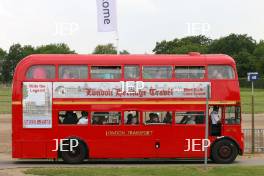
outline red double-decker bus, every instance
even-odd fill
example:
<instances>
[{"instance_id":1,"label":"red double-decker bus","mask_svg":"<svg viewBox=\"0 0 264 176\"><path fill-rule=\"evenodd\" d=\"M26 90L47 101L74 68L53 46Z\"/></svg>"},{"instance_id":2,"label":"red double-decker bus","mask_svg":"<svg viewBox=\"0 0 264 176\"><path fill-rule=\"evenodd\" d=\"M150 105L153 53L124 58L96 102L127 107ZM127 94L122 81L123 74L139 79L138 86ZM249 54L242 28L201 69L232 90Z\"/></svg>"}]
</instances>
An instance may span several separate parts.
<instances>
[{"instance_id":1,"label":"red double-decker bus","mask_svg":"<svg viewBox=\"0 0 264 176\"><path fill-rule=\"evenodd\" d=\"M208 158L217 163L230 163L234 161L238 154L242 155L244 150L243 137L241 130L241 107L239 84L234 60L230 56L220 54L212 55L202 55L198 53L191 53L187 55L32 55L25 58L18 64L14 73L12 103L12 158L50 158L54 159L61 158L68 163L80 163L86 159L105 158L167 158L202 159L208 143L205 138L206 104L207 87L210 86L209 111L209 135Z\"/></svg>"}]
</instances>

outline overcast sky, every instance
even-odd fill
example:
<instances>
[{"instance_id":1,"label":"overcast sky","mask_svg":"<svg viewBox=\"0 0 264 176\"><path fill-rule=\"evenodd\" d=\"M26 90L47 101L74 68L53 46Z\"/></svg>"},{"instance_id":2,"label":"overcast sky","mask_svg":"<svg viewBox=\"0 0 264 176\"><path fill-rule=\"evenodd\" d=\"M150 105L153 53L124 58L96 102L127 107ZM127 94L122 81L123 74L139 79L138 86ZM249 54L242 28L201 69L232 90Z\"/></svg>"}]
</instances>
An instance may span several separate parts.
<instances>
[{"instance_id":1,"label":"overcast sky","mask_svg":"<svg viewBox=\"0 0 264 176\"><path fill-rule=\"evenodd\" d=\"M264 0L117 0L118 18L118 25L120 40L120 49L126 49L131 53L137 54L152 53L152 50L155 46L156 41L166 40L170 40L190 35L204 34L212 38L216 38L232 33L244 33L248 34L257 40L264 39ZM74 50L82 54L91 53L96 45L108 43L115 43L115 33L97 33L96 0L0 0L0 47L6 50L14 43L29 44L35 46L44 44L65 42Z\"/></svg>"}]
</instances>

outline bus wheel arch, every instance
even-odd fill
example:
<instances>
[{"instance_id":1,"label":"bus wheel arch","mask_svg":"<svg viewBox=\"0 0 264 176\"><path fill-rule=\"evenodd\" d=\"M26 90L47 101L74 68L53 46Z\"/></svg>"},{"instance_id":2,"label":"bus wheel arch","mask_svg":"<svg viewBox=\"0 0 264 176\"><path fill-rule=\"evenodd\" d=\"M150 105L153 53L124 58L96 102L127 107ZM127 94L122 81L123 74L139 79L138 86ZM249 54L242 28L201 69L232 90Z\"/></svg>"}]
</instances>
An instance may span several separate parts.
<instances>
[{"instance_id":1,"label":"bus wheel arch","mask_svg":"<svg viewBox=\"0 0 264 176\"><path fill-rule=\"evenodd\" d=\"M59 150L59 157L61 157L65 163L72 164L77 164L82 163L85 159L89 158L89 149L87 143L81 138L75 136L71 136L64 139L69 139L64 142L69 144L70 139L74 139L78 141L78 144L76 148L75 146L75 150L72 151L64 151ZM66 148L66 150L68 149L69 150L69 148Z\"/></svg>"},{"instance_id":2,"label":"bus wheel arch","mask_svg":"<svg viewBox=\"0 0 264 176\"><path fill-rule=\"evenodd\" d=\"M239 153L240 153L241 149L240 149L238 144L234 139L227 137L223 137L216 140L211 144L210 151L210 157L213 162L221 164L225 164L232 163L236 158Z\"/></svg>"}]
</instances>

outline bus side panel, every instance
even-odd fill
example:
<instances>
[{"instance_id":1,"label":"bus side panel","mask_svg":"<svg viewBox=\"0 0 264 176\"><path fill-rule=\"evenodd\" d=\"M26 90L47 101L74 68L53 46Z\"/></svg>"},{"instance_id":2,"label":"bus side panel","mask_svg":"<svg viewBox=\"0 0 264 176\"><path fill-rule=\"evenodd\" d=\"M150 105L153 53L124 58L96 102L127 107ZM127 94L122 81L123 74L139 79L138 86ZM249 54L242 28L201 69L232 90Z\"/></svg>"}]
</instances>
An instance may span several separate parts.
<instances>
[{"instance_id":1,"label":"bus side panel","mask_svg":"<svg viewBox=\"0 0 264 176\"><path fill-rule=\"evenodd\" d=\"M22 142L22 158L46 158L46 144L45 142L33 141L24 141L26 142Z\"/></svg>"}]
</instances>

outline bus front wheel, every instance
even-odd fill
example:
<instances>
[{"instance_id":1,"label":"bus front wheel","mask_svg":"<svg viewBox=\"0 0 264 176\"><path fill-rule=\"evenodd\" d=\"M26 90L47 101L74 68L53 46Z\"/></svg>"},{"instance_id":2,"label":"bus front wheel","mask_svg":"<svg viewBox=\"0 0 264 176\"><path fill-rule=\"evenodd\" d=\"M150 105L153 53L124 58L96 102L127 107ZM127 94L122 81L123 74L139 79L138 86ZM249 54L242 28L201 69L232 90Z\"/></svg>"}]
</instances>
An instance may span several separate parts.
<instances>
[{"instance_id":1,"label":"bus front wheel","mask_svg":"<svg viewBox=\"0 0 264 176\"><path fill-rule=\"evenodd\" d=\"M69 142L66 142L62 144L67 147L62 151L61 152L61 156L64 162L70 164L75 164L82 163L87 156L87 150L86 146L82 141L78 140L76 140L78 145L75 147L70 148Z\"/></svg>"},{"instance_id":2,"label":"bus front wheel","mask_svg":"<svg viewBox=\"0 0 264 176\"><path fill-rule=\"evenodd\" d=\"M213 145L212 152L212 159L215 163L224 164L232 163L236 158L238 154L238 149L235 143L232 141L228 139L225 139L218 141Z\"/></svg>"}]
</instances>

